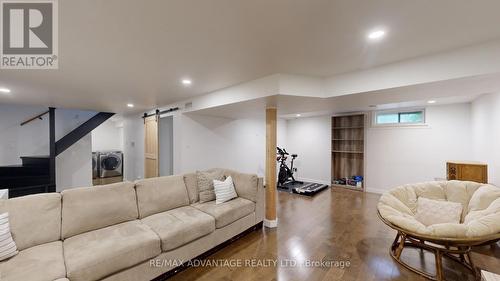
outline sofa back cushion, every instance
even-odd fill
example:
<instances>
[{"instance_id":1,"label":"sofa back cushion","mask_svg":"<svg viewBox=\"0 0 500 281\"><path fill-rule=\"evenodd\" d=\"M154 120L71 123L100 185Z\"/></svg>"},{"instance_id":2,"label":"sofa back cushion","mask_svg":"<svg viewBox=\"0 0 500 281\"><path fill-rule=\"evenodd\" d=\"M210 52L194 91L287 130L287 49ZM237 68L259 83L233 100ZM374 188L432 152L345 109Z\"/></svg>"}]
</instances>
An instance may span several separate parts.
<instances>
[{"instance_id":1,"label":"sofa back cushion","mask_svg":"<svg viewBox=\"0 0 500 281\"><path fill-rule=\"evenodd\" d=\"M195 173L189 173L184 175L184 182L186 186L188 193L190 204L193 204L199 201L199 196L197 182L197 174Z\"/></svg>"},{"instance_id":2,"label":"sofa back cushion","mask_svg":"<svg viewBox=\"0 0 500 281\"><path fill-rule=\"evenodd\" d=\"M189 205L189 198L182 174L175 176L159 177L140 180L136 182L137 199L139 212L139 217L142 218L158 213L170 210L176 208Z\"/></svg>"},{"instance_id":3,"label":"sofa back cushion","mask_svg":"<svg viewBox=\"0 0 500 281\"><path fill-rule=\"evenodd\" d=\"M197 186L199 194L199 201L200 203L212 201L216 199L214 187L214 180L222 181L225 180L224 170L220 169L213 169L209 171L196 171L197 179Z\"/></svg>"},{"instance_id":4,"label":"sofa back cushion","mask_svg":"<svg viewBox=\"0 0 500 281\"><path fill-rule=\"evenodd\" d=\"M48 193L46 194L38 194L21 197L5 200L0 200L0 213L9 213L9 223L12 236L17 246L18 250L23 250L34 246L59 240L61 239L61 195L58 193Z\"/></svg>"},{"instance_id":5,"label":"sofa back cushion","mask_svg":"<svg viewBox=\"0 0 500 281\"><path fill-rule=\"evenodd\" d=\"M259 180L258 176L255 174L251 174L241 173L236 171L230 170L225 170L224 174L228 177L231 176L238 196L249 200L257 203L257 195Z\"/></svg>"},{"instance_id":6,"label":"sofa back cushion","mask_svg":"<svg viewBox=\"0 0 500 281\"><path fill-rule=\"evenodd\" d=\"M134 184L130 182L124 182L101 186L70 189L62 191L62 237L67 238L78 234L128 221L134 220L138 218L138 214Z\"/></svg>"}]
</instances>

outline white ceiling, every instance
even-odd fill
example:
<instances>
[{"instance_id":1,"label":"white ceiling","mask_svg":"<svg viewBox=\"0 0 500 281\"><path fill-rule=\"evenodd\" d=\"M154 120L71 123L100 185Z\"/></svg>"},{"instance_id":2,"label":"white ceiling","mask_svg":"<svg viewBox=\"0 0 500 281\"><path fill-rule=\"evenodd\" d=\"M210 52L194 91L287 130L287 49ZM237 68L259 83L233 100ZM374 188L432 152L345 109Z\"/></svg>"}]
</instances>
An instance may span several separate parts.
<instances>
[{"instance_id":1,"label":"white ceiling","mask_svg":"<svg viewBox=\"0 0 500 281\"><path fill-rule=\"evenodd\" d=\"M362 69L487 41L500 37L500 1L494 0L433 0L410 1L382 0L254 0L250 1L220 0L150 0L146 1L128 0L65 0L59 2L59 70L0 70L0 86L11 88L11 96L0 95L0 103L31 104L127 113L126 103L134 103L137 110L146 110L275 73L291 73L324 76ZM365 40L366 33L374 27L386 27L388 32L386 39L374 45ZM180 79L190 76L194 84L188 88L181 86Z\"/></svg>"},{"instance_id":2,"label":"white ceiling","mask_svg":"<svg viewBox=\"0 0 500 281\"><path fill-rule=\"evenodd\" d=\"M315 116L338 113L384 110L398 108L436 106L457 103L468 103L485 93L500 92L500 74L473 77L469 77L436 82L395 88L379 91L375 91L327 98L292 96L285 95L273 96L199 110L191 114L196 114L235 119L240 118L264 118L265 108L271 106L277 106L279 118L296 118L296 114L301 114L301 117ZM438 102L432 105L428 104L428 100L434 100Z\"/></svg>"}]
</instances>

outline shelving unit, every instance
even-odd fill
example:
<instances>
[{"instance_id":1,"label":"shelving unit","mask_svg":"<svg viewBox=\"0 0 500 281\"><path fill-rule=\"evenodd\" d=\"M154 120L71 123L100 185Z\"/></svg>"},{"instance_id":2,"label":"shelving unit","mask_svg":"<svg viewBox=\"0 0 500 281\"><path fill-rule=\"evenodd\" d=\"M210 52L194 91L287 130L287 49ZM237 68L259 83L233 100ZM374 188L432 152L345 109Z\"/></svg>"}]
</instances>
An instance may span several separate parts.
<instances>
[{"instance_id":1,"label":"shelving unit","mask_svg":"<svg viewBox=\"0 0 500 281\"><path fill-rule=\"evenodd\" d=\"M364 176L364 154L365 132L365 114L358 114L356 115L336 116L332 117L332 185L336 187L341 187L354 190L364 191L364 180L361 187L359 187L348 185L334 184L335 180L345 178L350 178L354 176Z\"/></svg>"}]
</instances>

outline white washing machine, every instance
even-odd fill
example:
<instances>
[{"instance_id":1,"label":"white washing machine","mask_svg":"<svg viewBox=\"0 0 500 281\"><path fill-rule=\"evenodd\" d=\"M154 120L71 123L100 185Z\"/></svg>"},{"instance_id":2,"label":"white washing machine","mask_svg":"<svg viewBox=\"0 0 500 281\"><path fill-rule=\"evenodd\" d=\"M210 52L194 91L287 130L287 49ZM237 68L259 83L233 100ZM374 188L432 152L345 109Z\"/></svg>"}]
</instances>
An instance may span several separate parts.
<instances>
[{"instance_id":1,"label":"white washing machine","mask_svg":"<svg viewBox=\"0 0 500 281\"><path fill-rule=\"evenodd\" d=\"M106 178L111 177L122 176L123 172L123 153L120 151L109 151L107 152L100 152L99 157L99 162L98 160L100 171L100 178Z\"/></svg>"}]
</instances>

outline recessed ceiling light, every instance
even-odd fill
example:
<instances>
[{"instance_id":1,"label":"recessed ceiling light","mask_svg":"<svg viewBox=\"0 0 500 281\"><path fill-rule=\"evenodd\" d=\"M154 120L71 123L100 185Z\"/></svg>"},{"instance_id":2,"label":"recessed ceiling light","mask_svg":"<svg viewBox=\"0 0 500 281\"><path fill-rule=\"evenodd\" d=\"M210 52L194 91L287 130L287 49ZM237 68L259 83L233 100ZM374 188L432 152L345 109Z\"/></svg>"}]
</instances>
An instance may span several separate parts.
<instances>
[{"instance_id":1,"label":"recessed ceiling light","mask_svg":"<svg viewBox=\"0 0 500 281\"><path fill-rule=\"evenodd\" d=\"M436 102L436 100L430 100L426 103L431 104L435 104Z\"/></svg>"},{"instance_id":2,"label":"recessed ceiling light","mask_svg":"<svg viewBox=\"0 0 500 281\"><path fill-rule=\"evenodd\" d=\"M301 114L296 114L296 117L301 117Z\"/></svg>"},{"instance_id":3,"label":"recessed ceiling light","mask_svg":"<svg viewBox=\"0 0 500 281\"><path fill-rule=\"evenodd\" d=\"M192 81L189 79L184 79L181 81L183 85L188 86L192 84Z\"/></svg>"},{"instance_id":4,"label":"recessed ceiling light","mask_svg":"<svg viewBox=\"0 0 500 281\"><path fill-rule=\"evenodd\" d=\"M10 89L4 88L0 88L0 92L5 93L10 93L11 92Z\"/></svg>"},{"instance_id":5,"label":"recessed ceiling light","mask_svg":"<svg viewBox=\"0 0 500 281\"><path fill-rule=\"evenodd\" d=\"M127 107L132 108L134 107L134 104L130 103L129 104L128 102Z\"/></svg>"},{"instance_id":6,"label":"recessed ceiling light","mask_svg":"<svg viewBox=\"0 0 500 281\"><path fill-rule=\"evenodd\" d=\"M384 37L386 33L384 30L378 29L380 30L375 30L369 33L367 37L371 40L376 40L380 39Z\"/></svg>"}]
</instances>

